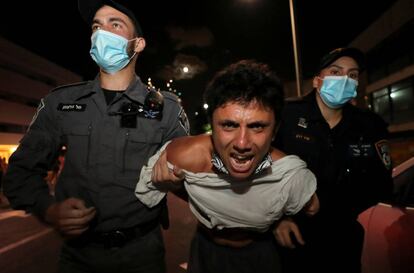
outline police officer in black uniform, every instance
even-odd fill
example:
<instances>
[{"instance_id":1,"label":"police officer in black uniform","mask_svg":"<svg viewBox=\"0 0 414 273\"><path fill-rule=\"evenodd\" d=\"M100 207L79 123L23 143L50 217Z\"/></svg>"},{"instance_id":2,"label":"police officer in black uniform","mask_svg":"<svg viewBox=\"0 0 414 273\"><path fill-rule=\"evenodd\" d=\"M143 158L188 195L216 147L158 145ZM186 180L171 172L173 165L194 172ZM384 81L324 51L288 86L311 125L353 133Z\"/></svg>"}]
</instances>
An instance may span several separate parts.
<instances>
[{"instance_id":1,"label":"police officer in black uniform","mask_svg":"<svg viewBox=\"0 0 414 273\"><path fill-rule=\"evenodd\" d=\"M364 230L357 220L359 213L381 201L388 199L392 193L391 164L387 139L387 125L379 116L372 112L354 107L350 102L356 95L359 74L364 66L364 54L356 48L339 48L325 55L321 60L317 76L313 80L314 90L301 100L288 103L284 112L281 124L274 145L289 154L296 154L306 161L309 169L317 176L317 193L320 199L320 212L312 218L298 216L294 218L284 218L275 229L276 238L281 245L286 247L282 253L284 272L337 272L356 273L361 272L361 257L364 235Z\"/></svg>"},{"instance_id":2,"label":"police officer in black uniform","mask_svg":"<svg viewBox=\"0 0 414 273\"><path fill-rule=\"evenodd\" d=\"M160 227L160 215L163 211L164 205L149 209L139 202L134 194L141 167L166 141L188 134L189 128L185 113L176 97L170 93L161 93L148 89L134 72L138 54L144 49L145 43L140 25L131 11L123 5L110 0L78 0L80 14L92 28L92 42L90 54L101 69L95 80L58 88L42 99L28 131L16 151L11 157L9 169L5 178L5 192L14 209L22 209L33 213L54 226L65 238L60 258L60 272L165 272L164 247ZM66 147L65 163L56 186L55 198L50 195L44 177L57 158L62 146Z\"/></svg>"}]
</instances>

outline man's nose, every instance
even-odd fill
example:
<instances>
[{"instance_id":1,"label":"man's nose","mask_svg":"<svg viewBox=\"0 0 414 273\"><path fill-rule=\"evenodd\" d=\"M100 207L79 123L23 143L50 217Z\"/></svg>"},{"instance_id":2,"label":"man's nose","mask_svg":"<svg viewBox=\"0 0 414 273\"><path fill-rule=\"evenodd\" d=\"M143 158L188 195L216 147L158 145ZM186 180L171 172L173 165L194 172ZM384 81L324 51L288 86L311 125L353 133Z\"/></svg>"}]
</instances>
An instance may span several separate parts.
<instances>
[{"instance_id":1,"label":"man's nose","mask_svg":"<svg viewBox=\"0 0 414 273\"><path fill-rule=\"evenodd\" d=\"M247 130L241 127L236 137L234 144L234 148L238 151L240 152L244 152L250 150L250 139L249 134Z\"/></svg>"}]
</instances>

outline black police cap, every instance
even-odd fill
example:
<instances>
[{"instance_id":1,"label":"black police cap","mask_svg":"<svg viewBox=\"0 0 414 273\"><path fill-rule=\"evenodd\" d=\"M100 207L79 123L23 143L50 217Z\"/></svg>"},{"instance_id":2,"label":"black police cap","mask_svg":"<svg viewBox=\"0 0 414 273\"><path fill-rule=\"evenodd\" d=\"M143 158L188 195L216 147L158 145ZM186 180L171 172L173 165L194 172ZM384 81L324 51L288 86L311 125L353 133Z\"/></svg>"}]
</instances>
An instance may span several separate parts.
<instances>
[{"instance_id":1,"label":"black police cap","mask_svg":"<svg viewBox=\"0 0 414 273\"><path fill-rule=\"evenodd\" d=\"M350 57L355 60L359 67L360 71L364 70L365 66L365 56L363 52L356 48L348 47L346 48L338 48L333 50L327 54L322 57L319 64L318 71L319 72L330 65L338 59L345 56Z\"/></svg>"},{"instance_id":2,"label":"black police cap","mask_svg":"<svg viewBox=\"0 0 414 273\"><path fill-rule=\"evenodd\" d=\"M134 25L137 33L139 37L143 37L143 32L141 27L133 12L124 5L122 5L117 2L110 0L78 0L78 9L83 19L90 25L92 25L94 17L96 13L101 7L105 5L110 6L126 15L130 18Z\"/></svg>"}]
</instances>

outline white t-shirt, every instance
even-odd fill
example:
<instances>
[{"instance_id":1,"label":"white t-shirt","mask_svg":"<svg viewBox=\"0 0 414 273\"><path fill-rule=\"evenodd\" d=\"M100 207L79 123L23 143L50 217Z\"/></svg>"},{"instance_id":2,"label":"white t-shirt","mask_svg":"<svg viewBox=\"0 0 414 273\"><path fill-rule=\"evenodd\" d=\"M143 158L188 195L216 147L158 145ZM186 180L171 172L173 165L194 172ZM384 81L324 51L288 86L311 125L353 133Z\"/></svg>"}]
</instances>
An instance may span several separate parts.
<instances>
[{"instance_id":1,"label":"white t-shirt","mask_svg":"<svg viewBox=\"0 0 414 273\"><path fill-rule=\"evenodd\" d=\"M265 232L270 226L284 214L293 215L300 211L310 199L316 189L316 179L313 173L306 167L306 163L296 156L290 155L273 162L269 168L245 181L233 181L229 175L212 173L194 173L184 170L185 176L184 185L189 197L189 207L198 220L207 227L220 229L227 228L242 228L261 232ZM168 144L167 142L156 154L149 159L148 165L142 168L139 181L136 187L135 193L139 200L150 208L156 205L164 198L166 193L158 190L151 182L151 174L152 168L162 152Z\"/></svg>"}]
</instances>

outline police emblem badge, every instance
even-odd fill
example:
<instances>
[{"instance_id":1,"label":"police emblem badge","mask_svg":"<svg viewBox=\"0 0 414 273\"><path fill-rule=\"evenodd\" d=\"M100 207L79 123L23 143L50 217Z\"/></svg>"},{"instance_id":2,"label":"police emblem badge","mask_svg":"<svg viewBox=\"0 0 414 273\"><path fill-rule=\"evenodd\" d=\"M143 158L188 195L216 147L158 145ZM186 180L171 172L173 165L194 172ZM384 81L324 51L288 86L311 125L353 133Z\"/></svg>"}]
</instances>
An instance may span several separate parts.
<instances>
[{"instance_id":1,"label":"police emblem badge","mask_svg":"<svg viewBox=\"0 0 414 273\"><path fill-rule=\"evenodd\" d=\"M391 160L390 153L389 144L387 140L381 140L377 142L376 141L375 145L377 152L381 160L387 169L390 169L392 164L391 165Z\"/></svg>"},{"instance_id":2,"label":"police emblem badge","mask_svg":"<svg viewBox=\"0 0 414 273\"><path fill-rule=\"evenodd\" d=\"M300 117L298 121L298 125L297 123L298 126L306 129L308 126L308 124L306 119L302 117Z\"/></svg>"}]
</instances>

